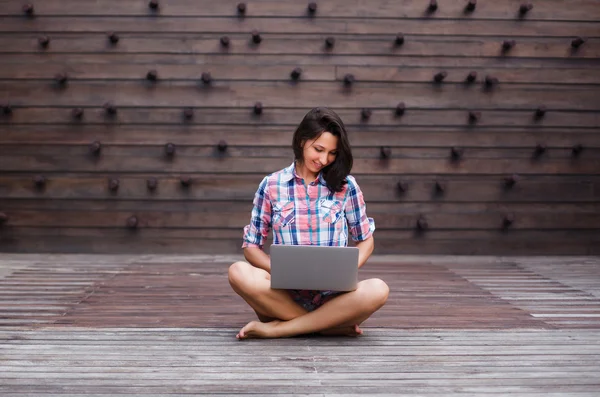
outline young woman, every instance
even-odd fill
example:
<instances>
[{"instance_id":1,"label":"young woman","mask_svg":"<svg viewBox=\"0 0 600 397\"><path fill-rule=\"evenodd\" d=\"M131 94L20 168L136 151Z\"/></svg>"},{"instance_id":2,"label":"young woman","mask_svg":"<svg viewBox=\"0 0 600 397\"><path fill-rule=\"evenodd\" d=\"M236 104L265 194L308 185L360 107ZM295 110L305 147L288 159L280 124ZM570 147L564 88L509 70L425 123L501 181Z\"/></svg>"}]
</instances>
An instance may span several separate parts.
<instances>
[{"instance_id":1,"label":"young woman","mask_svg":"<svg viewBox=\"0 0 600 397\"><path fill-rule=\"evenodd\" d=\"M254 198L250 224L245 227L242 247L246 261L234 262L228 271L230 285L255 311L260 321L251 321L237 333L237 339L286 337L315 332L328 335L362 335L359 325L385 304L389 291L388 286L381 279L370 279L359 282L356 291L342 293L331 291L283 290L270 289L270 258L262 249L272 227L275 244L346 246L349 232L359 250L359 268L364 265L374 249L373 234L375 227L373 219L367 217L363 195L355 179L350 175L353 159L344 124L336 113L326 108L314 108L306 114L295 132L292 143L295 159L292 165L263 178Z\"/></svg>"}]
</instances>

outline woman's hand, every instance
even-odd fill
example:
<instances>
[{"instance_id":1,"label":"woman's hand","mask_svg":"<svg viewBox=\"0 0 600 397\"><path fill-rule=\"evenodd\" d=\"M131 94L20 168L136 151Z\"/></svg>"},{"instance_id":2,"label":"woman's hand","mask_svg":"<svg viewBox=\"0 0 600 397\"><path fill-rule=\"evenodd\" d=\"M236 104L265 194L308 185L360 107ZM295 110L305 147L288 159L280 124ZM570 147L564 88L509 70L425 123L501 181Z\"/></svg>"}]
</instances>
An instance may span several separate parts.
<instances>
[{"instance_id":1,"label":"woman's hand","mask_svg":"<svg viewBox=\"0 0 600 397\"><path fill-rule=\"evenodd\" d=\"M271 265L270 256L266 254L263 250L257 247L245 247L244 250L244 256L246 260L252 265L258 268L260 268L266 271L270 274Z\"/></svg>"}]
</instances>

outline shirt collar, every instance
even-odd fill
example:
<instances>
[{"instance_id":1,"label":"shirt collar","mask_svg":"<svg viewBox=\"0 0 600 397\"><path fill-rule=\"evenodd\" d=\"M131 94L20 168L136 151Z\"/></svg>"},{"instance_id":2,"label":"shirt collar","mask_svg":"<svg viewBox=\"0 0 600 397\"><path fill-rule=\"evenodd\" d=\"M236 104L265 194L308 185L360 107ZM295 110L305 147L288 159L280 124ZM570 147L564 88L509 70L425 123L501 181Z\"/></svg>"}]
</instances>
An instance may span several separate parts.
<instances>
[{"instance_id":1,"label":"shirt collar","mask_svg":"<svg viewBox=\"0 0 600 397\"><path fill-rule=\"evenodd\" d=\"M299 179L299 180L303 179L296 173L295 160L291 165L285 168L282 176L281 177L282 180L287 182L295 178ZM323 174L324 173L320 172L317 177L317 179L322 185L327 186L327 184L325 180L324 179Z\"/></svg>"}]
</instances>

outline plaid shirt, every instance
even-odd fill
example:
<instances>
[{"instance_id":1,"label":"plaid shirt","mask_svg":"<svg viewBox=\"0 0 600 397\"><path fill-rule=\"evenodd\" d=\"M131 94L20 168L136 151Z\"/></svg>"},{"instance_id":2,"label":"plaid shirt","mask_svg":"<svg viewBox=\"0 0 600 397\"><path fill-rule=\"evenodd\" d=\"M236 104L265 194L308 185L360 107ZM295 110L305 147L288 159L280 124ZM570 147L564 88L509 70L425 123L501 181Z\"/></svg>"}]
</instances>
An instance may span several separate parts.
<instances>
[{"instance_id":1,"label":"plaid shirt","mask_svg":"<svg viewBox=\"0 0 600 397\"><path fill-rule=\"evenodd\" d=\"M304 180L295 172L295 162L292 165L263 178L254 198L250 224L244 227L242 248L249 247L258 247L262 249L271 229L273 230L274 244L336 246L348 246L348 230L354 241L362 241L370 237L375 229L374 220L366 216L366 206L362 192L354 178L350 174L347 178L348 182L341 192L335 193L328 189L321 173L314 182L305 185Z\"/></svg>"}]
</instances>

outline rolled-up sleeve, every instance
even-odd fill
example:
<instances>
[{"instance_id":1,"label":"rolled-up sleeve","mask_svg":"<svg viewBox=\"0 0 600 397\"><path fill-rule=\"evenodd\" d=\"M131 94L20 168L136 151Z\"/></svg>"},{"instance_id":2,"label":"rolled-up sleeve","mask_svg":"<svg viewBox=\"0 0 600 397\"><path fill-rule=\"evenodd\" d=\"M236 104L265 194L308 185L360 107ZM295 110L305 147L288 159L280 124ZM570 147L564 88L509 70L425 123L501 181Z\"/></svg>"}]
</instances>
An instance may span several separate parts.
<instances>
[{"instance_id":1,"label":"rolled-up sleeve","mask_svg":"<svg viewBox=\"0 0 600 397\"><path fill-rule=\"evenodd\" d=\"M366 210L366 204L360 187L352 176L348 176L348 180L347 189L348 189L345 207L345 212L350 234L354 241L363 241L372 236L375 229L375 222L373 218L367 217Z\"/></svg>"},{"instance_id":2,"label":"rolled-up sleeve","mask_svg":"<svg viewBox=\"0 0 600 397\"><path fill-rule=\"evenodd\" d=\"M245 226L243 230L243 241L242 248L251 247L257 247L262 249L265 243L271 228L271 219L272 215L271 202L268 195L268 177L265 177L261 182L255 195L253 202L253 208L251 214L250 224Z\"/></svg>"}]
</instances>

